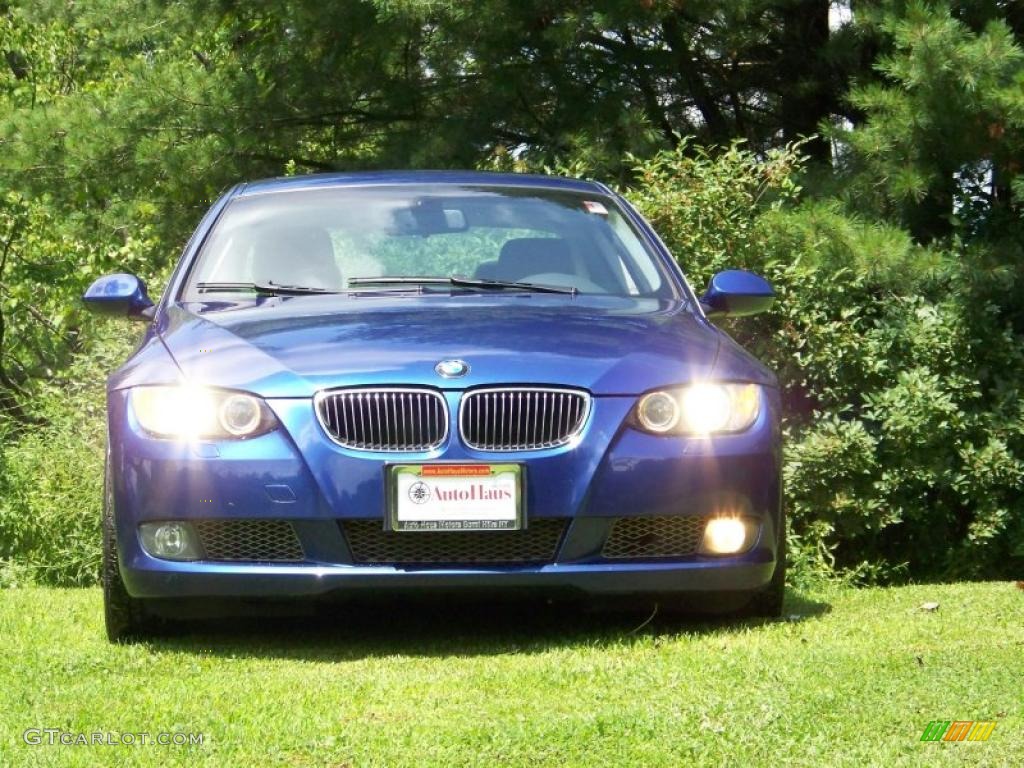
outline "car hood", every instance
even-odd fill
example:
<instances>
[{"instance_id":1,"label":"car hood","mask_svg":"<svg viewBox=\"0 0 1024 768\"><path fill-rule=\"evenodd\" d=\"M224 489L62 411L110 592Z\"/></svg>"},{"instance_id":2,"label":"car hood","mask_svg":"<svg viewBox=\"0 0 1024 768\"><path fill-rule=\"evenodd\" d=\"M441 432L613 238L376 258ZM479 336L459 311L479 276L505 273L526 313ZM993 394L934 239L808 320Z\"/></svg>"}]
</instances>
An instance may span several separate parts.
<instances>
[{"instance_id":1,"label":"car hood","mask_svg":"<svg viewBox=\"0 0 1024 768\"><path fill-rule=\"evenodd\" d=\"M323 388L357 385L422 385L454 389L496 384L527 383L583 387L598 395L634 395L650 389L710 376L722 348L734 367L746 369L743 378L763 379L771 375L709 324L679 302L619 298L533 294L406 295L370 295L276 298L232 304L171 304L161 315L156 330L186 379L194 383L247 390L268 397L307 397ZM445 359L463 360L470 368L465 376L448 380L438 375L434 366Z\"/></svg>"}]
</instances>

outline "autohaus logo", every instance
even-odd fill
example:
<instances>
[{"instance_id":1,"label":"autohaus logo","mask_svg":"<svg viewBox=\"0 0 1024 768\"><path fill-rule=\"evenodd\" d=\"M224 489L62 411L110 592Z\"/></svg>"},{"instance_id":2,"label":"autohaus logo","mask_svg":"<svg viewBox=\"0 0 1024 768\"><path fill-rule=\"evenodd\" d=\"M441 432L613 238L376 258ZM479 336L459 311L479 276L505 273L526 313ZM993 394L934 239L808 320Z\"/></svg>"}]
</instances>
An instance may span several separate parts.
<instances>
[{"instance_id":1,"label":"autohaus logo","mask_svg":"<svg viewBox=\"0 0 1024 768\"><path fill-rule=\"evenodd\" d=\"M470 369L468 364L461 360L443 360L435 366L436 373L445 378L455 378L464 376L468 373Z\"/></svg>"},{"instance_id":2,"label":"autohaus logo","mask_svg":"<svg viewBox=\"0 0 1024 768\"><path fill-rule=\"evenodd\" d=\"M514 498L510 489L490 487L480 484L473 484L467 487L448 489L438 487L432 489L426 482L418 481L410 486L407 493L411 502L419 505L424 504L435 498L439 501L457 502L464 501L487 501L504 500Z\"/></svg>"},{"instance_id":3,"label":"autohaus logo","mask_svg":"<svg viewBox=\"0 0 1024 768\"><path fill-rule=\"evenodd\" d=\"M488 487L482 484L473 484L468 487L447 489L435 488L435 494L439 501L489 501L509 499L514 498L510 489L502 488Z\"/></svg>"},{"instance_id":4,"label":"autohaus logo","mask_svg":"<svg viewBox=\"0 0 1024 768\"><path fill-rule=\"evenodd\" d=\"M423 504L428 502L432 495L430 487L424 481L418 481L409 486L408 495L410 501L416 504Z\"/></svg>"}]
</instances>

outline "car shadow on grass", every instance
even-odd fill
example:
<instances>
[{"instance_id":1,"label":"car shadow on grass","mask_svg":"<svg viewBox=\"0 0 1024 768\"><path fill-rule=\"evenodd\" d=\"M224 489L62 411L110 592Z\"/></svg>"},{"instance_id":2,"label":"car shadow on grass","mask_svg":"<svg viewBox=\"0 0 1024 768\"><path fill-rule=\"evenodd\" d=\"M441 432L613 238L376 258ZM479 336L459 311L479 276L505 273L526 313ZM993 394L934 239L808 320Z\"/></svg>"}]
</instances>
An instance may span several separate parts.
<instances>
[{"instance_id":1,"label":"car shadow on grass","mask_svg":"<svg viewBox=\"0 0 1024 768\"><path fill-rule=\"evenodd\" d=\"M446 600L323 604L312 615L269 615L264 611L256 615L175 622L145 641L154 651L189 652L230 657L273 658L318 661L344 661L398 655L429 657L490 655L517 653L535 653L574 646L597 647L649 642L651 638L724 635L819 618L831 611L831 605L793 590L787 590L784 612L780 619L740 619L727 616L670 615L649 605L596 610L575 604L499 599L486 601Z\"/></svg>"}]
</instances>

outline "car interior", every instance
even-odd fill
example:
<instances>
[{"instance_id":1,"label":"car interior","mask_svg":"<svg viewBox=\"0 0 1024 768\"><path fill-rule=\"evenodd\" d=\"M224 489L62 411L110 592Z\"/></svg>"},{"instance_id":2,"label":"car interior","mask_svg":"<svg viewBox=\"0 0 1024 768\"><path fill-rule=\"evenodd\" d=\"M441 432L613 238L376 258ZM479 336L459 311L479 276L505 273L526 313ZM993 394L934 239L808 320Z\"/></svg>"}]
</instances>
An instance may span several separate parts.
<instances>
[{"instance_id":1,"label":"car interior","mask_svg":"<svg viewBox=\"0 0 1024 768\"><path fill-rule=\"evenodd\" d=\"M520 199L509 205L471 198L428 199L420 204L373 209L361 218L353 209L313 207L272 209L257 217L257 208L246 214L245 226L230 226L214 234L195 282L249 282L344 291L348 278L388 276L446 277L456 275L503 282L523 282L574 288L582 293L635 296L661 292L664 283L656 267L645 263L650 257L630 252L641 247L623 240L635 239L625 222L563 206Z\"/></svg>"}]
</instances>

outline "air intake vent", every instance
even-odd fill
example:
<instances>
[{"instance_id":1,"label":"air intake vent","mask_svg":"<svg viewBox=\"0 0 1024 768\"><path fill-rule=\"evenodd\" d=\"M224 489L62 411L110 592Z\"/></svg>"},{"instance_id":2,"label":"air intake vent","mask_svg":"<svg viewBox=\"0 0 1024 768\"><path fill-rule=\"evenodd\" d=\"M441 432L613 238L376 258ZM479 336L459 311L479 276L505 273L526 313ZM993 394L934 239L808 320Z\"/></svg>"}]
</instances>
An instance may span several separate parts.
<instances>
[{"instance_id":1,"label":"air intake vent","mask_svg":"<svg viewBox=\"0 0 1024 768\"><path fill-rule=\"evenodd\" d=\"M434 390L418 389L374 388L338 390L319 393L315 399L316 413L323 428L336 443L349 448L371 451L428 451L444 443L448 430L448 410L443 396Z\"/></svg>"},{"instance_id":2,"label":"air intake vent","mask_svg":"<svg viewBox=\"0 0 1024 768\"><path fill-rule=\"evenodd\" d=\"M342 528L348 542L355 562L359 564L440 564L451 565L488 563L525 564L547 563L554 561L567 521L555 519L533 519L526 529L515 531L458 531L396 532L383 530L382 520L347 520L342 523Z\"/></svg>"},{"instance_id":3,"label":"air intake vent","mask_svg":"<svg viewBox=\"0 0 1024 768\"><path fill-rule=\"evenodd\" d=\"M582 431L590 408L590 394L576 390L514 387L510 388L472 390L463 397L460 408L460 431L464 443L471 448L488 451L526 451L547 449L567 444Z\"/></svg>"},{"instance_id":4,"label":"air intake vent","mask_svg":"<svg viewBox=\"0 0 1024 768\"><path fill-rule=\"evenodd\" d=\"M304 553L291 523L283 520L219 519L206 519L194 521L207 560L228 561L294 562L304 560Z\"/></svg>"},{"instance_id":5,"label":"air intake vent","mask_svg":"<svg viewBox=\"0 0 1024 768\"><path fill-rule=\"evenodd\" d=\"M602 550L602 557L606 559L634 559L688 556L694 554L700 544L706 523L706 517L673 516L669 517L642 517L620 518L616 520Z\"/></svg>"}]
</instances>

